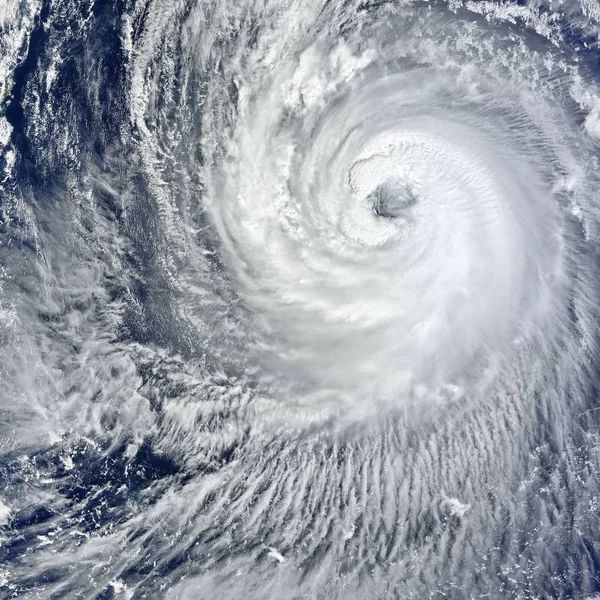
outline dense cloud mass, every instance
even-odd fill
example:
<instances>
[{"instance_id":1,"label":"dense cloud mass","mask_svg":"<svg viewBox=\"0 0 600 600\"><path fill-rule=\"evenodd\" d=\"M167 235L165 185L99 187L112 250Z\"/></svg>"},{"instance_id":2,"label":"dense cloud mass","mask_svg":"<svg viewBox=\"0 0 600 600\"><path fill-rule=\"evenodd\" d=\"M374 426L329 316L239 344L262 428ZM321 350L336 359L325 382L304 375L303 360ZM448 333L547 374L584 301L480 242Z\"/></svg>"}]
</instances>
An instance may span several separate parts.
<instances>
[{"instance_id":1,"label":"dense cloud mass","mask_svg":"<svg viewBox=\"0 0 600 600\"><path fill-rule=\"evenodd\" d=\"M560 2L289 0L117 0L110 2L6 0L0 10L0 594L1 598L170 599L580 599L600 595L600 275L600 7L595 0Z\"/></svg>"}]
</instances>

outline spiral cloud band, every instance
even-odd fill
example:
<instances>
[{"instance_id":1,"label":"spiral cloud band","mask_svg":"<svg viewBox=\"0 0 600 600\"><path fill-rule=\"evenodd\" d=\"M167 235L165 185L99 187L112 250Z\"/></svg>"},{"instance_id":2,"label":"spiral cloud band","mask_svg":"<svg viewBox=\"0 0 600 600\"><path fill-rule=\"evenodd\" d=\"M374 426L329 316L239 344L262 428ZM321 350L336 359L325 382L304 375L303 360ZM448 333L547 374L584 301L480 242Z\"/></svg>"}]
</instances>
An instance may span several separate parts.
<instances>
[{"instance_id":1,"label":"spiral cloud band","mask_svg":"<svg viewBox=\"0 0 600 600\"><path fill-rule=\"evenodd\" d=\"M595 2L379 1L122 0L114 3L10 2L0 15L1 83L0 400L0 584L9 598L594 598L600 591L600 438L599 369L600 77L597 39L600 9Z\"/></svg>"}]
</instances>

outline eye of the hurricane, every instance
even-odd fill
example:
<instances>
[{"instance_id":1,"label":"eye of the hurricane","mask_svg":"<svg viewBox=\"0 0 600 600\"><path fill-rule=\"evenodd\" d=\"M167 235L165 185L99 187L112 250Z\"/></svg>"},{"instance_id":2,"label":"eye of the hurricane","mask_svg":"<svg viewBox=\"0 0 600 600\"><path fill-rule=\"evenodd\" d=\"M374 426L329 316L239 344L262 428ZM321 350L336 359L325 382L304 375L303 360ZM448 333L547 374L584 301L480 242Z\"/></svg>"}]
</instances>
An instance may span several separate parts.
<instances>
[{"instance_id":1,"label":"eye of the hurricane","mask_svg":"<svg viewBox=\"0 0 600 600\"><path fill-rule=\"evenodd\" d=\"M377 187L367 198L367 199L376 215L383 217L393 218L406 215L407 209L417 202L417 196L411 185L396 179L388 179Z\"/></svg>"}]
</instances>

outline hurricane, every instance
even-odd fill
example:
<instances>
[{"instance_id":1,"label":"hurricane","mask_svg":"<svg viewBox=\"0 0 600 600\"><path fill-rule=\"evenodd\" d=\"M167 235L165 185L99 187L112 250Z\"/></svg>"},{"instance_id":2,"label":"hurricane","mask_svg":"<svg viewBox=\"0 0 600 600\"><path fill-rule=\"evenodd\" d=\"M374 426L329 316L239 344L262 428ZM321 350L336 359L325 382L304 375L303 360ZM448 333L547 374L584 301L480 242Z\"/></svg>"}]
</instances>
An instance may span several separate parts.
<instances>
[{"instance_id":1,"label":"hurricane","mask_svg":"<svg viewBox=\"0 0 600 600\"><path fill-rule=\"evenodd\" d=\"M282 0L5 0L0 9L0 598L53 599L589 599L600 598L600 11L597 1Z\"/></svg>"}]
</instances>

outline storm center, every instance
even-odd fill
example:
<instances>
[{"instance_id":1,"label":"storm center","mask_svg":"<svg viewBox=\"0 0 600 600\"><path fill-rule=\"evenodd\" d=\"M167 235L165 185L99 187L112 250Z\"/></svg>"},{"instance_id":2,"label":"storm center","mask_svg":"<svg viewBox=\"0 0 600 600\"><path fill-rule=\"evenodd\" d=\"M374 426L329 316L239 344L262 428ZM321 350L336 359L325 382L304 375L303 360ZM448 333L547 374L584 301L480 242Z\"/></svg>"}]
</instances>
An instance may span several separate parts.
<instances>
[{"instance_id":1,"label":"storm center","mask_svg":"<svg viewBox=\"0 0 600 600\"><path fill-rule=\"evenodd\" d=\"M395 179L388 179L377 187L367 198L375 214L382 217L394 218L401 215L411 206L415 203L417 199L414 191L410 185L403 181Z\"/></svg>"}]
</instances>

